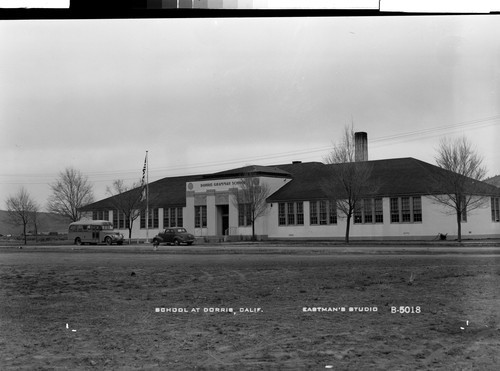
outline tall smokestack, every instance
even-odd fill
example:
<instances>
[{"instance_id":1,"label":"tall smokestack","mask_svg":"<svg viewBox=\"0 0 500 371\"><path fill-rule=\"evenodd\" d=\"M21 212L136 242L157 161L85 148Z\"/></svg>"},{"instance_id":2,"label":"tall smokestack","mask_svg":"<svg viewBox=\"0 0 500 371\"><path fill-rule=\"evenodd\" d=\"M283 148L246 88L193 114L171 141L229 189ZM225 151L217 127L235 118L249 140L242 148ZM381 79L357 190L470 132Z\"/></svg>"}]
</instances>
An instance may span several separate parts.
<instances>
[{"instance_id":1,"label":"tall smokestack","mask_svg":"<svg viewBox=\"0 0 500 371\"><path fill-rule=\"evenodd\" d=\"M368 148L367 133L365 132L356 132L355 135L355 160L356 162L361 161L368 161Z\"/></svg>"}]
</instances>

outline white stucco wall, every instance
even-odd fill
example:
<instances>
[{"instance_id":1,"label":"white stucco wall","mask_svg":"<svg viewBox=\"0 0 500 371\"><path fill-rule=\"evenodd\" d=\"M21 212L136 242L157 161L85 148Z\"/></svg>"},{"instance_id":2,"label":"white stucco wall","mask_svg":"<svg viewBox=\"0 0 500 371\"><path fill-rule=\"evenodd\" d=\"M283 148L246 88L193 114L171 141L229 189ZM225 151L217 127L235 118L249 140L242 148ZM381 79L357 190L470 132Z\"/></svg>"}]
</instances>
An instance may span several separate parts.
<instances>
[{"instance_id":1,"label":"white stucco wall","mask_svg":"<svg viewBox=\"0 0 500 371\"><path fill-rule=\"evenodd\" d=\"M422 222L410 223L390 223L390 201L389 197L383 198L384 224L355 224L351 222L350 238L355 239L432 239L437 237L438 233L447 234L448 239L455 239L457 232L456 215L447 213L443 206L435 203L430 197L422 196ZM304 226L278 226L278 203L268 204L267 213L256 221L255 235L278 239L343 239L345 235L346 220L340 216L342 212L338 211L338 223L334 225L310 225L309 201L304 201ZM216 221L218 217L214 191L209 191L202 197L198 197L196 203L194 193L186 198L186 205L183 209L183 224L186 229L198 237L216 237ZM482 208L468 212L467 222L462 223L462 238L500 238L500 223L491 221L491 205L489 197ZM229 211L229 228L232 236L251 236L252 232L251 226L245 227L238 226L238 211L232 200L234 196L230 194L228 199ZM207 209L207 228L194 228L194 205L206 201ZM146 240L146 229L140 229L140 217L133 222L132 239ZM280 178L268 178L260 180L269 184L272 193L288 182ZM159 209L159 228L149 229L147 235L150 240L163 228L163 209ZM92 212L83 214L82 219L92 219ZM128 229L120 229L124 236L128 239ZM113 222L113 210L109 211L109 220Z\"/></svg>"},{"instance_id":2,"label":"white stucco wall","mask_svg":"<svg viewBox=\"0 0 500 371\"><path fill-rule=\"evenodd\" d=\"M448 239L455 239L457 235L456 215L447 215L444 208L440 205L435 204L429 197L422 197L422 222L408 223L390 223L390 198L383 198L384 223L364 224L354 224L351 219L350 238L357 239L432 239L440 233L448 235ZM267 219L269 238L294 238L341 239L345 238L346 220L338 210L338 223L333 225L310 225L309 202L304 200L304 226L278 226L278 204L274 202ZM462 223L462 238L483 238L500 237L500 223L492 222L490 204L488 201L483 208L468 212L468 222Z\"/></svg>"}]
</instances>

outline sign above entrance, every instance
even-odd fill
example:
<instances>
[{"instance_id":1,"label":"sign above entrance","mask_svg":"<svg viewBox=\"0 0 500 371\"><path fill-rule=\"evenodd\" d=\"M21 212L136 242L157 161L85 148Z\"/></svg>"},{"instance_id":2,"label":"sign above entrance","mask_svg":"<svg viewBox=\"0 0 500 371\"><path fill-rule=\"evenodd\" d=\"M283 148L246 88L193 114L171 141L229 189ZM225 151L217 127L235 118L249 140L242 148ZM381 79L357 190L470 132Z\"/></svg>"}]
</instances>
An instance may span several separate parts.
<instances>
[{"instance_id":1,"label":"sign above entrance","mask_svg":"<svg viewBox=\"0 0 500 371\"><path fill-rule=\"evenodd\" d=\"M220 180L211 180L195 182L191 182L187 183L187 191L201 192L205 192L210 189L210 190L221 191L228 191L233 188L241 188L242 180L240 179L224 179Z\"/></svg>"}]
</instances>

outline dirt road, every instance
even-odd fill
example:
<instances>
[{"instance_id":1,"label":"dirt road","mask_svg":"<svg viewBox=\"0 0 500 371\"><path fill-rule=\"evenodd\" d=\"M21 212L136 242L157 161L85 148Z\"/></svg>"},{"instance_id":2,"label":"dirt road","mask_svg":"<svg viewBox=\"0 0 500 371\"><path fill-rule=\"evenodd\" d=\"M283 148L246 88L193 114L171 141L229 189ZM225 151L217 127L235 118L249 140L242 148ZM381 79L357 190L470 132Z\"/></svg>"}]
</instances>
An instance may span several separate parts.
<instances>
[{"instance_id":1,"label":"dirt road","mask_svg":"<svg viewBox=\"0 0 500 371\"><path fill-rule=\"evenodd\" d=\"M499 348L500 344L500 256L495 249L446 251L377 251L303 251L297 247L276 251L241 251L239 247L223 250L218 248L187 252L173 247L162 247L157 253L147 247L107 248L85 246L77 250L59 247L0 249L0 369L267 369L323 369L330 366L337 370L441 369L446 370L495 369L500 362Z\"/></svg>"}]
</instances>

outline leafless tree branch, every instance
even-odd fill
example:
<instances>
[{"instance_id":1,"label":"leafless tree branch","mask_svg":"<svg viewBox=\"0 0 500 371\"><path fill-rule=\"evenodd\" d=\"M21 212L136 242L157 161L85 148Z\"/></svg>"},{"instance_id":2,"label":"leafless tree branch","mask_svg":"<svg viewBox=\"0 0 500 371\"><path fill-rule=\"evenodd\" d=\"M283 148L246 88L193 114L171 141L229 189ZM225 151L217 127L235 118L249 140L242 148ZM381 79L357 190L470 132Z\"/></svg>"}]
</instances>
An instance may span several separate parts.
<instances>
[{"instance_id":1,"label":"leafless tree branch","mask_svg":"<svg viewBox=\"0 0 500 371\"><path fill-rule=\"evenodd\" d=\"M453 139L447 138L442 138L439 145L435 159L437 165L447 171L434 175L435 188L442 189L443 194L432 194L431 197L435 203L445 206L445 213L449 215L456 215L458 241L461 241L461 225L463 217L466 213L478 208L484 207L487 202L487 198L481 194L479 187L487 172L483 164L483 159L473 147L470 141L465 136Z\"/></svg>"},{"instance_id":2,"label":"leafless tree branch","mask_svg":"<svg viewBox=\"0 0 500 371\"><path fill-rule=\"evenodd\" d=\"M238 209L240 205L244 205L250 208L250 216L252 228L252 240L255 240L255 222L259 217L263 215L268 211L266 199L270 196L270 189L268 185L260 182L258 177L255 177L249 174L241 178L240 188L235 192L235 196L233 200L233 204Z\"/></svg>"},{"instance_id":3,"label":"leafless tree branch","mask_svg":"<svg viewBox=\"0 0 500 371\"><path fill-rule=\"evenodd\" d=\"M15 225L23 225L24 244L27 244L26 230L29 223L36 222L36 213L38 212L39 208L35 201L33 201L31 197L24 187L21 187L18 193L14 196L9 196L6 201L6 203L8 214L9 222Z\"/></svg>"},{"instance_id":4,"label":"leafless tree branch","mask_svg":"<svg viewBox=\"0 0 500 371\"><path fill-rule=\"evenodd\" d=\"M72 221L78 221L81 217L80 208L94 201L93 191L93 187L88 180L89 179L79 171L72 168L67 168L59 174L59 178L52 184L50 186L52 194L49 198L47 206L48 211L54 213L68 217Z\"/></svg>"}]
</instances>

